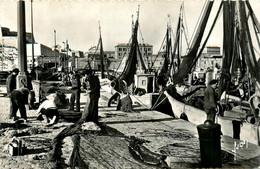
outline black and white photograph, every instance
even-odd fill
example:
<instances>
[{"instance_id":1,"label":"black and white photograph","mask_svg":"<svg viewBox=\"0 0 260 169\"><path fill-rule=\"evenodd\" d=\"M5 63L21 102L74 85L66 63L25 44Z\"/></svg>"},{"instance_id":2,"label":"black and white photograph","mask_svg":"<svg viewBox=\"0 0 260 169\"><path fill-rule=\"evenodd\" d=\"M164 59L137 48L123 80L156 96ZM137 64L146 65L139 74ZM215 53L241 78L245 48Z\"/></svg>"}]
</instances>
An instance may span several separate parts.
<instances>
[{"instance_id":1,"label":"black and white photograph","mask_svg":"<svg viewBox=\"0 0 260 169\"><path fill-rule=\"evenodd\" d=\"M260 0L0 0L0 169L163 169L186 168L260 168Z\"/></svg>"}]
</instances>

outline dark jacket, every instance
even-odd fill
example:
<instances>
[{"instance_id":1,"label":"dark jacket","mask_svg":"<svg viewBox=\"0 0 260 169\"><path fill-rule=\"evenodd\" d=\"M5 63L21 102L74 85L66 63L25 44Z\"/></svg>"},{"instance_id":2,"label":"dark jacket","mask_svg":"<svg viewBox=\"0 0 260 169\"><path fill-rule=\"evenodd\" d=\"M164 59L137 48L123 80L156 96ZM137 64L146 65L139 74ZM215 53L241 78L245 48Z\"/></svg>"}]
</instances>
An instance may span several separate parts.
<instances>
[{"instance_id":1,"label":"dark jacket","mask_svg":"<svg viewBox=\"0 0 260 169\"><path fill-rule=\"evenodd\" d=\"M205 89L204 94L204 109L210 110L208 109L216 108L217 106L217 101L216 94L213 88L210 85Z\"/></svg>"},{"instance_id":2,"label":"dark jacket","mask_svg":"<svg viewBox=\"0 0 260 169\"><path fill-rule=\"evenodd\" d=\"M28 104L28 98L29 90L26 88L18 88L20 89L16 89L13 91L12 92L10 95L10 96L12 100L16 100L20 102L22 103L20 104Z\"/></svg>"},{"instance_id":3,"label":"dark jacket","mask_svg":"<svg viewBox=\"0 0 260 169\"><path fill-rule=\"evenodd\" d=\"M80 78L78 74L75 75L74 74L71 80L72 86L72 90L80 90L81 85L80 80Z\"/></svg>"},{"instance_id":4,"label":"dark jacket","mask_svg":"<svg viewBox=\"0 0 260 169\"><path fill-rule=\"evenodd\" d=\"M10 96L13 90L16 89L16 75L10 74L7 78L6 82L7 94L9 96Z\"/></svg>"}]
</instances>

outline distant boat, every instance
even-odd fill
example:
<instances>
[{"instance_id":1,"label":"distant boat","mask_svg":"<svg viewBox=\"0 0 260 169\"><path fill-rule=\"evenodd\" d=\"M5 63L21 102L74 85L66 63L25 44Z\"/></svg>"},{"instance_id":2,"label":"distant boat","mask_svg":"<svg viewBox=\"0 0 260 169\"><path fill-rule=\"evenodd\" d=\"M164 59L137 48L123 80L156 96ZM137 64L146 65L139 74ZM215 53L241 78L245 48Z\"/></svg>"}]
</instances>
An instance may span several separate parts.
<instances>
[{"instance_id":1,"label":"distant boat","mask_svg":"<svg viewBox=\"0 0 260 169\"><path fill-rule=\"evenodd\" d=\"M124 57L118 67L117 71L111 75L108 70L108 68L106 65L107 75L107 79L101 79L101 83L103 83L102 88L112 94L119 93L122 97L129 96L131 97L133 103L136 103L144 106L148 109L152 107L151 98L155 89L155 74L150 72L147 67L148 63L145 62L142 56L139 48L139 44L137 39L139 24L139 9L137 13L137 18L133 26L131 40L129 44L130 47L127 54Z\"/></svg>"}]
</instances>

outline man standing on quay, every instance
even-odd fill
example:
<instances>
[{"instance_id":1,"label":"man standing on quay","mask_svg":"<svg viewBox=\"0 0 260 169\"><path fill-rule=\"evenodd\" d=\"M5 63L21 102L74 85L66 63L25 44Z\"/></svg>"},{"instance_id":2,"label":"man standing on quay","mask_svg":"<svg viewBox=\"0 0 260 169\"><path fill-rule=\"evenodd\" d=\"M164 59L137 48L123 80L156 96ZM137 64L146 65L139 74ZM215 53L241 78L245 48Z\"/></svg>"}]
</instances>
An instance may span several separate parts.
<instances>
[{"instance_id":1,"label":"man standing on quay","mask_svg":"<svg viewBox=\"0 0 260 169\"><path fill-rule=\"evenodd\" d=\"M10 98L12 91L14 91L16 88L16 78L19 72L19 69L18 68L14 68L12 71L12 73L8 76L6 81L7 95L10 99L10 108L9 119L11 119L15 121L16 119L17 118L13 116L13 105L11 101L11 96Z\"/></svg>"},{"instance_id":2,"label":"man standing on quay","mask_svg":"<svg viewBox=\"0 0 260 169\"><path fill-rule=\"evenodd\" d=\"M207 120L211 120L214 124L215 122L216 111L217 105L217 97L215 91L217 84L218 81L217 80L213 80L211 81L210 81L207 87L204 92L204 109L207 114Z\"/></svg>"},{"instance_id":3,"label":"man standing on quay","mask_svg":"<svg viewBox=\"0 0 260 169\"><path fill-rule=\"evenodd\" d=\"M71 81L72 87L71 86L72 93L70 99L70 105L68 110L71 111L75 110L74 109L74 105L76 99L76 108L75 112L80 112L80 93L81 89L80 89L81 87L80 78L79 74L75 71L74 70Z\"/></svg>"}]
</instances>

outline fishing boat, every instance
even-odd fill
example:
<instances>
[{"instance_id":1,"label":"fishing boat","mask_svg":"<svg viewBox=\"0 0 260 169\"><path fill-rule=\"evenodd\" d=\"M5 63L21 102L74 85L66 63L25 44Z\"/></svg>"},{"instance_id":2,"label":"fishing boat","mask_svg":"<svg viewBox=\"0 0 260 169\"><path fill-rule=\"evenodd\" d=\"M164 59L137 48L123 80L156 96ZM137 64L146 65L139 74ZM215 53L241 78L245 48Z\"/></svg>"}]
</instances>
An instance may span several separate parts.
<instances>
[{"instance_id":1,"label":"fishing boat","mask_svg":"<svg viewBox=\"0 0 260 169\"><path fill-rule=\"evenodd\" d=\"M224 98L235 101L240 104L224 109L226 103L225 100L220 100L218 108L219 113L216 120L221 126L221 130L223 134L241 140L246 140L256 145L260 145L259 119L260 97L259 91L260 87L259 83L260 81L259 70L251 36L252 33L249 29L249 17L251 20L258 44L258 48L260 47L258 38L260 27L260 25L248 1L222 1L208 35L199 52L198 51L208 18L214 1L208 1L202 15L203 16L199 24L199 29L197 29L197 38L195 38L191 46L191 50L189 52L184 58L180 66L180 71L173 75L172 81L175 83L168 88L170 88L179 83L187 74L191 73L192 68L200 56L213 29L222 8L223 8L223 31L224 29L223 36L224 39L223 44L223 62L222 69L218 91L219 97L224 93L225 97ZM163 91L171 104L174 115L178 118L185 117L189 121L198 125L203 123L207 119L205 111L180 101L173 97L167 91ZM225 91L229 90L228 84L230 83L231 77L235 76L234 72L239 69L241 71L240 76L241 74L240 80L246 78L254 84L255 92L253 95L248 95L250 96L249 100L242 100L238 97L226 94ZM250 122L247 118L251 114L254 120Z\"/></svg>"},{"instance_id":2,"label":"fishing boat","mask_svg":"<svg viewBox=\"0 0 260 169\"><path fill-rule=\"evenodd\" d=\"M155 95L156 87L156 77L155 73L151 72L148 56L145 60L140 51L140 44L137 37L138 36L139 20L139 10L138 8L137 17L135 22L132 27L132 35L129 43L128 44L129 47L125 54L116 71L113 75L108 71L108 67L105 60L105 64L107 76L106 78L101 78L100 80L101 84L101 88L113 95L117 93L121 98L130 97L133 104L139 105L147 109L150 109L154 103L153 104L154 97L158 97L158 93ZM146 45L143 41L142 45ZM102 49L102 47L99 48Z\"/></svg>"},{"instance_id":3,"label":"fishing boat","mask_svg":"<svg viewBox=\"0 0 260 169\"><path fill-rule=\"evenodd\" d=\"M180 8L180 13L176 30L175 38L175 42L173 43L174 39L172 35L172 30L170 22L170 16L169 16L169 21L167 24L167 30L160 49L157 55L154 60L149 63L149 57L145 60L142 56L138 45L137 36L139 24L138 19L138 15L135 24L133 24L133 31L131 40L130 44L131 44L128 56L123 58L123 59L118 70L121 70L118 76L114 75L114 77L109 75L109 72L107 71L108 78L102 79L101 78L102 88L112 94L120 92L121 97L129 96L131 98L132 102L140 105L146 108L159 111L173 116L170 104L167 99L165 95L157 89L158 85L155 81L160 77L165 81L176 71L178 71L179 65L181 58L181 51L180 53L182 35L185 31L183 21L184 12L183 3ZM155 62L160 54L164 59L163 65L157 70L153 67ZM124 93L121 88L127 88L128 92ZM183 86L180 86L179 90L183 90ZM133 90L133 86L135 86L136 90ZM151 72L152 69L156 73ZM139 93L138 90L142 92L142 94ZM123 83L124 87L121 87ZM187 37L184 38L187 40ZM138 13L139 16L139 10Z\"/></svg>"}]
</instances>

